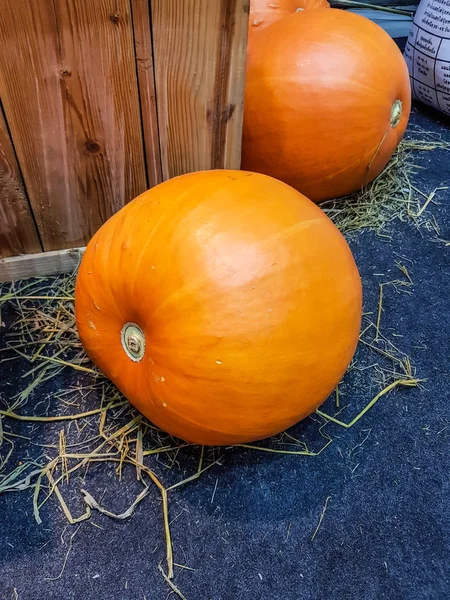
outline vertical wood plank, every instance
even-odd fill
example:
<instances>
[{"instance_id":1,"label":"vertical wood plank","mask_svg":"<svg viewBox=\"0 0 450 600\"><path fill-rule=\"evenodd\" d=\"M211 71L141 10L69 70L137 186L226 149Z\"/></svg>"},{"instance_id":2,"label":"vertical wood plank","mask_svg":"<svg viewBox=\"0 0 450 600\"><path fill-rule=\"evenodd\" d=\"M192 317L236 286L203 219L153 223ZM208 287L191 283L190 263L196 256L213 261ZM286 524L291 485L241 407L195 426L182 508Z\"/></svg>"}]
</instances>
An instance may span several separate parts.
<instances>
[{"instance_id":1,"label":"vertical wood plank","mask_svg":"<svg viewBox=\"0 0 450 600\"><path fill-rule=\"evenodd\" d=\"M156 84L163 175L165 179L187 172L205 169L222 168L240 168L246 47L249 5L249 0L152 0L152 15Z\"/></svg>"},{"instance_id":2,"label":"vertical wood plank","mask_svg":"<svg viewBox=\"0 0 450 600\"><path fill-rule=\"evenodd\" d=\"M0 26L0 62L0 92L22 172L44 247L48 250L84 245L107 218L147 187L140 115L130 4L129 0L19 0L2 0Z\"/></svg>"},{"instance_id":3,"label":"vertical wood plank","mask_svg":"<svg viewBox=\"0 0 450 600\"><path fill-rule=\"evenodd\" d=\"M152 187L162 181L162 177L157 114L153 54L150 7L149 0L131 0L136 58L142 121L147 169L148 187Z\"/></svg>"},{"instance_id":4,"label":"vertical wood plank","mask_svg":"<svg viewBox=\"0 0 450 600\"><path fill-rule=\"evenodd\" d=\"M38 235L24 188L23 183L2 109L0 103L0 258L22 254L41 252L41 247Z\"/></svg>"}]
</instances>

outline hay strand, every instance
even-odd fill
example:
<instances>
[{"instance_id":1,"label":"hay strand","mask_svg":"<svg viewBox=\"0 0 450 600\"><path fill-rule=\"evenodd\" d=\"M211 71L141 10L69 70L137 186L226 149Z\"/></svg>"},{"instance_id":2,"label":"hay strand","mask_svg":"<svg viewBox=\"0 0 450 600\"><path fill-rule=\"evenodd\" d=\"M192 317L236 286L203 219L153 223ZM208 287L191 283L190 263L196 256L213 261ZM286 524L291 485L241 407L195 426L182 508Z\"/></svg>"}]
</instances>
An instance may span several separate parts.
<instances>
[{"instance_id":1,"label":"hay strand","mask_svg":"<svg viewBox=\"0 0 450 600\"><path fill-rule=\"evenodd\" d=\"M325 503L322 509L317 526L311 538L311 541L314 541L321 526L325 513L327 509L328 503L332 496L328 496L325 501Z\"/></svg>"},{"instance_id":2,"label":"hay strand","mask_svg":"<svg viewBox=\"0 0 450 600\"><path fill-rule=\"evenodd\" d=\"M382 397L395 388L400 386L411 387L419 386L418 385L425 380L413 379L398 379L389 384L374 397L348 424L339 420L334 417L323 412L318 409L314 412L322 417L344 428L350 428L356 424L376 403Z\"/></svg>"}]
</instances>

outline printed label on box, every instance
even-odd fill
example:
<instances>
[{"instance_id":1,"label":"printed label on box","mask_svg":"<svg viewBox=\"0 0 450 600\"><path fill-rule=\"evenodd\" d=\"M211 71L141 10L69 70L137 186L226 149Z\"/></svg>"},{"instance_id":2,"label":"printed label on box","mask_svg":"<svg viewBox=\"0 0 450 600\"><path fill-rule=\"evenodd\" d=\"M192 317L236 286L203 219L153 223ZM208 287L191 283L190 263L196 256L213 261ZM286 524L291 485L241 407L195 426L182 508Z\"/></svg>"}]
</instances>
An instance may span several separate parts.
<instances>
[{"instance_id":1,"label":"printed label on box","mask_svg":"<svg viewBox=\"0 0 450 600\"><path fill-rule=\"evenodd\" d=\"M413 97L445 113L450 115L450 0L421 0L417 10L404 52L404 57L408 67L411 79Z\"/></svg>"}]
</instances>

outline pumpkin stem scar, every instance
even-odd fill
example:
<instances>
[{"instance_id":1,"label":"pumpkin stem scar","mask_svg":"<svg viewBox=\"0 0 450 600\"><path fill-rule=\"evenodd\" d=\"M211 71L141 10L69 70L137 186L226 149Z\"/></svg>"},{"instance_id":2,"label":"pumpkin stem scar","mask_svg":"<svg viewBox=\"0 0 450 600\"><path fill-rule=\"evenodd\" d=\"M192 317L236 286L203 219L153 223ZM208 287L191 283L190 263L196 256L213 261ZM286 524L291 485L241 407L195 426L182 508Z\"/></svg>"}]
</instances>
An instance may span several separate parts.
<instances>
[{"instance_id":1,"label":"pumpkin stem scar","mask_svg":"<svg viewBox=\"0 0 450 600\"><path fill-rule=\"evenodd\" d=\"M134 323L126 323L121 330L121 340L122 346L128 357L135 362L140 362L144 356L145 350L145 337L141 328Z\"/></svg>"},{"instance_id":2,"label":"pumpkin stem scar","mask_svg":"<svg viewBox=\"0 0 450 600\"><path fill-rule=\"evenodd\" d=\"M391 111L390 122L392 128L395 128L397 126L401 119L402 113L402 103L401 101L397 99L393 104Z\"/></svg>"}]
</instances>

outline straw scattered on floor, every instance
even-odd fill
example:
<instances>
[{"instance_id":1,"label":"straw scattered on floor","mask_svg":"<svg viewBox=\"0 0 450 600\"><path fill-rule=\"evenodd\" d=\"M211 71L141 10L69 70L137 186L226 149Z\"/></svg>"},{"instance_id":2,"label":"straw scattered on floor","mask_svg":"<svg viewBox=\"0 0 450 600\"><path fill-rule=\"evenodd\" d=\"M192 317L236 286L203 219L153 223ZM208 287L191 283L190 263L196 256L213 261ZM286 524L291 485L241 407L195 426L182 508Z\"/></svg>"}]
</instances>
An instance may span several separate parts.
<instances>
[{"instance_id":1,"label":"straw scattered on floor","mask_svg":"<svg viewBox=\"0 0 450 600\"><path fill-rule=\"evenodd\" d=\"M98 371L84 353L76 331L73 302L75 274L0 285L0 326L5 305L14 313L14 324L3 335L4 343L0 351L0 360L5 370L9 361L26 361L30 367L21 377L24 385L0 401L0 448L0 494L33 490L33 515L40 523L42 506L55 498L71 525L90 519L93 510L113 519L128 519L155 489L160 494L162 505L162 530L165 536L166 570L159 566L161 573L173 592L183 599L182 593L172 582L174 567L169 515L169 497L175 490L196 480L213 467L219 468L227 452L236 448L196 448L171 437L144 419ZM378 305L366 314L357 354L345 377L327 403L309 418L301 438L288 431L260 443L240 445L241 450L316 457L326 450L333 441L329 428L336 425L346 428L353 426L382 398L397 389L421 385L408 356L383 334L384 299L393 289L412 293L413 282L405 265L396 263L400 278L380 284ZM417 227L425 226L440 242L438 225L427 214L443 186L423 193L412 184L419 169L413 161L413 154L436 150L450 150L450 143L416 129L401 143L397 152L382 174L366 189L348 198L324 204L323 208L345 235L364 229L374 229L379 235L389 235L389 224L395 219L408 220ZM94 464L113 467L122 485L130 485L129 468L134 470L134 482L140 487L131 503L118 513L107 506L73 476L83 474ZM365 404L352 412L349 403L354 375L365 377L369 395ZM83 509L75 515L67 500L67 490L77 488ZM57 392L42 393L55 378L66 386ZM52 443L38 444L43 427L54 439ZM328 497L312 540L319 530L328 502ZM71 550L76 529L71 538L65 561ZM408 295L402 295L400 301L408 302ZM350 415L344 420L337 416Z\"/></svg>"},{"instance_id":2,"label":"straw scattered on floor","mask_svg":"<svg viewBox=\"0 0 450 600\"><path fill-rule=\"evenodd\" d=\"M365 189L342 199L325 202L321 206L326 214L330 217L341 231L346 234L365 229L373 229L381 235L389 236L389 224L396 219L403 221L408 220L418 227L425 226L431 230L435 229L432 220L427 218L427 207L439 197L439 193L447 190L447 186L439 186L432 190L423 191L414 185L414 178L421 169L416 160L418 155L436 150L450 151L450 142L443 139L420 128L411 128L405 138L401 142L396 152L382 173Z\"/></svg>"},{"instance_id":3,"label":"straw scattered on floor","mask_svg":"<svg viewBox=\"0 0 450 600\"><path fill-rule=\"evenodd\" d=\"M7 302L16 314L16 322L11 331L6 333L5 360L26 360L31 366L23 376L24 388L12 395L0 413L0 441L9 448L0 464L0 493L33 489L33 513L37 522L42 522L41 509L52 497L57 500L69 523L75 524L90 518L94 510L114 519L128 519L151 492L152 483L161 494L166 551L167 577L173 578L174 564L169 521L168 495L182 486L194 481L211 468L217 466L230 449L198 448L198 464L194 471L175 478L180 469L180 453L190 445L172 438L144 419L88 361L79 343L74 325L73 290L74 275L9 286L7 291L3 288L1 303ZM379 318L375 323L366 315L360 343L360 349L378 357L371 365L372 375L370 381L380 389L371 401L347 423L320 409L308 419L312 424L311 440L301 439L288 432L256 444L240 444L241 448L253 451L312 457L320 455L334 441L327 429L331 423L347 427L354 425L378 400L397 387L418 385L420 381L415 376L408 357L383 335ZM83 486L79 491L85 510L75 515L67 502L65 490L72 484L73 476L98 463L114 465L118 478L122 479L125 468L132 466L135 470L135 476L142 488L130 505L118 513L103 505ZM43 398L31 410L28 401L31 395L35 400L46 382L72 370L70 386ZM22 435L14 430L14 423L35 427L53 427L54 442L40 447L36 457L36 435ZM15 445L19 441L30 444L29 457L16 461ZM85 410L93 399L100 399L97 408ZM405 272L405 281L387 282L393 285L410 285ZM349 373L360 368L357 357L350 367ZM338 406L339 414L345 408ZM345 380L340 387L345 389Z\"/></svg>"}]
</instances>

